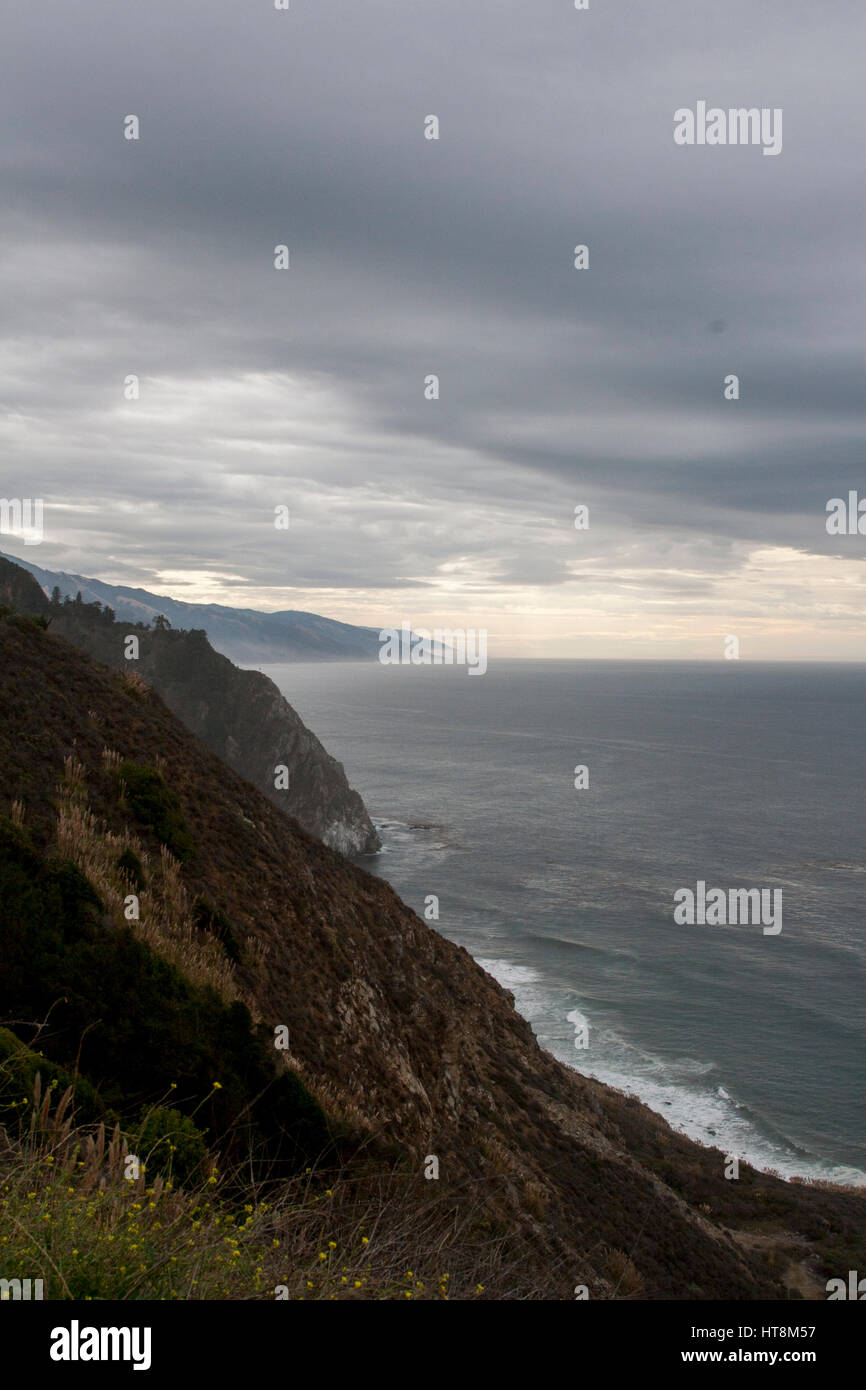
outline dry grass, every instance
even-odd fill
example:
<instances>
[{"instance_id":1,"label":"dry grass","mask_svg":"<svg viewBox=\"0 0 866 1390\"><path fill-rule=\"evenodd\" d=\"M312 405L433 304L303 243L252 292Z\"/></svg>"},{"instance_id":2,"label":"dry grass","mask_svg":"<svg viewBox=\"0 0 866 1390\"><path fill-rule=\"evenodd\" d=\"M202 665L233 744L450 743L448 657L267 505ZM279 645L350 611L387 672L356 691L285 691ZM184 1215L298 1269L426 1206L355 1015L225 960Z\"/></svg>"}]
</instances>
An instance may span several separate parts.
<instances>
[{"instance_id":1,"label":"dry grass","mask_svg":"<svg viewBox=\"0 0 866 1390\"><path fill-rule=\"evenodd\" d=\"M787 1180L795 1185L836 1194L842 1193L858 1197L862 1199L866 1198L866 1185L862 1184L856 1185L841 1184L815 1177L792 1176Z\"/></svg>"},{"instance_id":2,"label":"dry grass","mask_svg":"<svg viewBox=\"0 0 866 1390\"><path fill-rule=\"evenodd\" d=\"M148 684L139 673L130 669L119 672L119 678L125 688L131 693L139 697L144 695L148 692L149 688Z\"/></svg>"},{"instance_id":3,"label":"dry grass","mask_svg":"<svg viewBox=\"0 0 866 1390\"><path fill-rule=\"evenodd\" d=\"M645 1292L645 1281L630 1257L620 1250L613 1250L607 1255L606 1264L608 1273L614 1284L614 1296L620 1299L632 1299L641 1297Z\"/></svg>"},{"instance_id":4,"label":"dry grass","mask_svg":"<svg viewBox=\"0 0 866 1390\"><path fill-rule=\"evenodd\" d=\"M328 1175L310 1170L266 1193L254 1186L240 1189L241 1172L220 1176L216 1171L192 1189L175 1189L169 1177L149 1177L145 1158L136 1181L123 1176L131 1139L117 1129L75 1127L70 1089L57 1098L51 1088L43 1093L37 1076L31 1102L15 1136L0 1127L0 1277L43 1279L48 1299L381 1300L528 1299L564 1297L562 1273L527 1284L525 1252L517 1248L512 1235L491 1231L481 1203L438 1192L438 1183L422 1185L395 1169L376 1172L370 1162Z\"/></svg>"},{"instance_id":5,"label":"dry grass","mask_svg":"<svg viewBox=\"0 0 866 1390\"><path fill-rule=\"evenodd\" d=\"M222 1211L214 1196L218 1180L213 1176L197 1192L174 1191L170 1178L148 1179L145 1165L136 1181L123 1176L131 1141L117 1128L109 1135L102 1125L88 1130L74 1126L69 1090L55 1102L51 1090L41 1095L37 1076L32 1107L17 1137L0 1128L0 1272L4 1278L42 1278L48 1299L166 1299L255 1297L263 1288L258 1245L250 1239L252 1227L260 1228L263 1213L249 1212L250 1221L239 1223Z\"/></svg>"},{"instance_id":6,"label":"dry grass","mask_svg":"<svg viewBox=\"0 0 866 1390\"><path fill-rule=\"evenodd\" d=\"M93 885L116 924L129 926L150 947L172 963L194 984L212 986L226 1003L241 997L232 965L219 942L201 932L195 924L180 865L163 845L158 869L150 866L148 854L134 834L117 835L101 824L86 805L86 787L81 764L71 757L65 759L64 776L58 790L57 844L61 855L70 859ZM131 849L149 871L147 885L136 891L127 875L118 866L117 860L125 849ZM131 895L138 898L138 918L126 916Z\"/></svg>"},{"instance_id":7,"label":"dry grass","mask_svg":"<svg viewBox=\"0 0 866 1390\"><path fill-rule=\"evenodd\" d=\"M338 1085L330 1079L315 1076L302 1059L288 1052L284 1054L286 1066L296 1073L317 1102L326 1118L336 1127L345 1125L359 1134L371 1133L376 1127L375 1117L368 1114L360 1108L349 1089Z\"/></svg>"}]
</instances>

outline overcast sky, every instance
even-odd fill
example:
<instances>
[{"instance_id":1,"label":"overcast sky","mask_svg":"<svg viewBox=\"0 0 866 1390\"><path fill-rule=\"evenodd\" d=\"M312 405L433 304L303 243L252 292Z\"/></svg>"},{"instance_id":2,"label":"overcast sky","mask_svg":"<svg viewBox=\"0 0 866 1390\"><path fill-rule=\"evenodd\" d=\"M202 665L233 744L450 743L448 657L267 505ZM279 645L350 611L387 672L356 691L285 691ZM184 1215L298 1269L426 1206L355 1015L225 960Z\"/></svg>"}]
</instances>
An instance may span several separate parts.
<instances>
[{"instance_id":1,"label":"overcast sky","mask_svg":"<svg viewBox=\"0 0 866 1390\"><path fill-rule=\"evenodd\" d=\"M0 492L45 500L45 540L38 548L3 535L0 548L39 563L191 599L268 609L304 608L353 622L488 628L491 655L721 657L725 636L738 634L744 659L863 659L866 537L826 534L827 500L866 488L864 461L864 112L862 66L866 12L860 0L660 0L593 0L587 13L562 0L293 0L287 13L268 0L47 0L3 7L0 259ZM673 112L697 104L783 108L783 152L767 158L758 146L677 147ZM274 246L289 245L290 270L274 269ZM740 400L723 399L727 374L740 376ZM440 400L425 400L425 376L440 376ZM139 375L140 400L124 399L124 378ZM278 503L291 509L288 533L272 523ZM589 506L589 530L574 529L575 505ZM128 114L140 118L140 140L123 139ZM572 266L577 243L589 245L589 269ZM439 117L439 141L424 139L426 116Z\"/></svg>"}]
</instances>

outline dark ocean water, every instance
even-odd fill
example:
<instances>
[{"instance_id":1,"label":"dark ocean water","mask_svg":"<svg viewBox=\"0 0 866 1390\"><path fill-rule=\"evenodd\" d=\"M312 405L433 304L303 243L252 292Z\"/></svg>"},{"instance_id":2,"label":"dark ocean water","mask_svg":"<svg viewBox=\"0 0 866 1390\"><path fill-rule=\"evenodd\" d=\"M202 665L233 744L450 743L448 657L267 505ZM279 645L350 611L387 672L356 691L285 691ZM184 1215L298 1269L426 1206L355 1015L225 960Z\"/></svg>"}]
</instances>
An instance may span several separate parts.
<instances>
[{"instance_id":1,"label":"dark ocean water","mask_svg":"<svg viewBox=\"0 0 866 1390\"><path fill-rule=\"evenodd\" d=\"M864 1101L866 1097L866 844L864 807L866 666L499 661L478 677L462 669L351 664L273 666L264 668L346 771L379 825L385 851L364 861L422 915L427 894L439 896L438 930L465 947L509 989L543 1045L562 1060L639 1096L687 1134L780 1171L864 1182ZM674 892L700 880L710 886L782 889L782 933L764 936L760 925L682 926L673 922ZM589 1049L575 1050L576 1025L589 1023ZM588 765L590 787L574 789L575 765Z\"/></svg>"}]
</instances>

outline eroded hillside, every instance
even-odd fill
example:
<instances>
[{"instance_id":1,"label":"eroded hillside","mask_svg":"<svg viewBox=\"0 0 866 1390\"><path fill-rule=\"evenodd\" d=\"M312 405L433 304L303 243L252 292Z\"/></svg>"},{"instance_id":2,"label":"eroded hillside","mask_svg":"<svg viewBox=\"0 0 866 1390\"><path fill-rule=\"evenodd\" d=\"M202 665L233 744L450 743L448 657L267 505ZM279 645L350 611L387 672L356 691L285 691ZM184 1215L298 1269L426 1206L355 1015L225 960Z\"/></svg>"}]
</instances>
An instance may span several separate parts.
<instances>
[{"instance_id":1,"label":"eroded hillside","mask_svg":"<svg viewBox=\"0 0 866 1390\"><path fill-rule=\"evenodd\" d=\"M538 1265L557 1269L562 1298L584 1283L592 1297L759 1298L817 1295L824 1279L862 1263L862 1197L782 1182L741 1165L739 1181L724 1181L724 1155L681 1138L642 1104L576 1074L541 1049L507 993L462 950L422 922L389 888L314 839L193 736L152 689L122 673L109 671L34 619L7 613L0 621L0 812L12 812L40 855L55 856L72 776L78 805L92 817L92 834L135 842L146 878L165 863L164 841L181 823L189 837L176 841L170 864L188 902L205 901L212 916L201 925L223 943L233 986L266 1031L288 1028L290 1064L312 1095L358 1135L368 1131L400 1154L421 1182L425 1157L436 1155L442 1185L467 1186L485 1206L493 1227L519 1230ZM143 817L118 770L125 764L153 770L169 793L177 823Z\"/></svg>"}]
</instances>

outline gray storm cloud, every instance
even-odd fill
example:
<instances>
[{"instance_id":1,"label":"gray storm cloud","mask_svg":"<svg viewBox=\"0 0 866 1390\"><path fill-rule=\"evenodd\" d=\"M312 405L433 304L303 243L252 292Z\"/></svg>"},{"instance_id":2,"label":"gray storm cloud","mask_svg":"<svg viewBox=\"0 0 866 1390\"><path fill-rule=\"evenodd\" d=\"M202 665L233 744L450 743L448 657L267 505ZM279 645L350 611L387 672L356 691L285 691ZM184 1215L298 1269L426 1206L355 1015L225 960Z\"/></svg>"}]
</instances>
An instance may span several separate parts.
<instances>
[{"instance_id":1,"label":"gray storm cloud","mask_svg":"<svg viewBox=\"0 0 866 1390\"><path fill-rule=\"evenodd\" d=\"M264 606L283 607L294 590L358 603L401 590L439 594L457 580L494 603L497 588L619 592L645 569L648 597L702 596L758 548L861 561L862 544L825 533L825 501L863 483L862 336L863 115L854 52L865 26L859 5L737 0L724 6L603 4L578 13L565 0L316 4L294 0L289 12L219 1L126 6L83 0L22 8L5 23L0 98L5 213L0 230L3 492L46 499L46 540L39 562L144 583L163 572L204 570L243 576ZM784 108L784 151L772 160L755 148L679 148L673 141L673 112L705 98L715 105ZM275 503L292 508L291 547L267 531ZM593 524L575 552L574 504L590 504ZM274 271L274 245L290 246L291 270ZM573 269L574 245L589 245L589 270ZM740 400L722 398L727 374L739 375ZM140 140L122 138L128 113L140 117ZM127 374L140 377L140 400L123 399ZM424 378L439 376L440 400L424 400ZM439 117L440 140L424 140L424 118Z\"/></svg>"}]
</instances>

